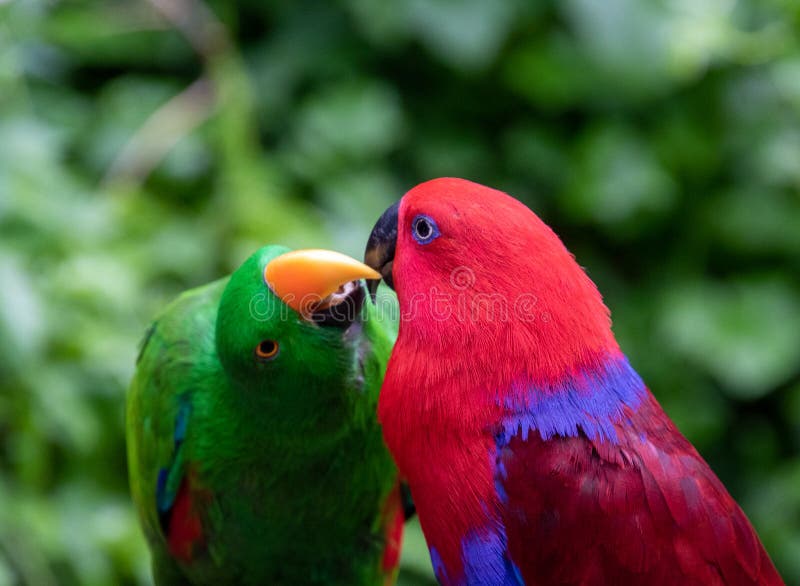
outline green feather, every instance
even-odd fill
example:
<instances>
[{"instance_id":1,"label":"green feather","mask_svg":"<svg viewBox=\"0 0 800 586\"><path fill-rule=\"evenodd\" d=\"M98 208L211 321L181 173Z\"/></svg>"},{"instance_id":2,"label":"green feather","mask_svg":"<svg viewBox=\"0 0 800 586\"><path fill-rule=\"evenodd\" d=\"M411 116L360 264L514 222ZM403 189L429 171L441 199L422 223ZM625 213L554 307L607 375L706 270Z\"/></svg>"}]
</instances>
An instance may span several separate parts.
<instances>
[{"instance_id":1,"label":"green feather","mask_svg":"<svg viewBox=\"0 0 800 586\"><path fill-rule=\"evenodd\" d=\"M147 333L128 396L127 433L131 490L153 555L154 574L157 584L383 584L392 578L380 567L384 546L384 504L397 482L397 473L382 440L375 414L377 397L394 336L394 325L378 319L374 305L365 302L360 319L346 330L310 324L280 302L263 283L263 269L267 262L287 249L270 245L258 251L230 277L186 293L166 308ZM160 470L167 470L161 497L170 504L190 469L206 544L192 552L191 562L171 557L158 514L158 493ZM255 347L264 339L276 340L281 348L275 359L265 362L255 359ZM185 423L185 432L177 439L175 430ZM184 422L178 419L183 405L187 406Z\"/></svg>"}]
</instances>

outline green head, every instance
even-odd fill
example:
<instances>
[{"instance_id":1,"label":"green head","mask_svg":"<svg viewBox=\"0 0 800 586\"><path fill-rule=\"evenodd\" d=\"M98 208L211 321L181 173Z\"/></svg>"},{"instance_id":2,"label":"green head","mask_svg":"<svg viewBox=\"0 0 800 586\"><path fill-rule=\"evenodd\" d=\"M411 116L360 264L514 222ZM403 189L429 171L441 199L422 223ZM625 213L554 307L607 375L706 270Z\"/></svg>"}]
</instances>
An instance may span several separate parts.
<instances>
[{"instance_id":1,"label":"green head","mask_svg":"<svg viewBox=\"0 0 800 586\"><path fill-rule=\"evenodd\" d=\"M233 273L222 295L216 322L216 349L225 374L230 381L231 400L264 421L264 434L287 439L313 433L318 440L333 439L346 432L350 425L374 413L380 377L366 371L374 368L369 357L373 354L365 322L370 310L362 281L347 281L333 295L327 296L310 311L298 312L282 301L267 282L265 271L268 263L290 251L281 246L266 246L257 251ZM303 266L304 277L316 268L307 264Z\"/></svg>"}]
</instances>

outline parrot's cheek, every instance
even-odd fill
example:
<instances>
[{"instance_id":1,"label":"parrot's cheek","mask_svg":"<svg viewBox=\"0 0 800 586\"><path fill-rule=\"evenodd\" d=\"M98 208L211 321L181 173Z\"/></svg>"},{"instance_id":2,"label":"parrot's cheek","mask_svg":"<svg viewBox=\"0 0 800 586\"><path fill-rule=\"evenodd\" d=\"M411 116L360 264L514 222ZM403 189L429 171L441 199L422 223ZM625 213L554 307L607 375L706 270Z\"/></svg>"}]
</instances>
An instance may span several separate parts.
<instances>
[{"instance_id":1,"label":"parrot's cheek","mask_svg":"<svg viewBox=\"0 0 800 586\"><path fill-rule=\"evenodd\" d=\"M332 327L347 329L356 322L360 320L362 307L366 297L366 292L361 281L352 281L344 284L336 291L321 301L306 317L310 321L324 327Z\"/></svg>"}]
</instances>

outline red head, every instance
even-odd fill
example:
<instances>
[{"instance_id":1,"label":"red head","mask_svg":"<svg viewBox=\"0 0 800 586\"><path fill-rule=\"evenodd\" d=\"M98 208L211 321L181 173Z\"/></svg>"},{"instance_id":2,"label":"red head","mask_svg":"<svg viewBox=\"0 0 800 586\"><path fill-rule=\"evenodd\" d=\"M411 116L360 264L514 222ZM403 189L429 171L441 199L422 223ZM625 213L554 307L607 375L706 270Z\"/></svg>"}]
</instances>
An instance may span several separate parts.
<instances>
[{"instance_id":1,"label":"red head","mask_svg":"<svg viewBox=\"0 0 800 586\"><path fill-rule=\"evenodd\" d=\"M401 308L400 344L411 345L407 349L433 355L449 369L460 369L465 356L470 356L469 378L493 388L506 388L523 374L530 380L546 382L558 378L568 370L593 366L598 356L619 350L611 332L609 315L598 291L553 231L523 204L504 193L463 179L441 178L417 185L383 215L374 229L366 252L366 262L381 272L388 284L396 290ZM490 382L484 378L489 372L497 374Z\"/></svg>"}]
</instances>

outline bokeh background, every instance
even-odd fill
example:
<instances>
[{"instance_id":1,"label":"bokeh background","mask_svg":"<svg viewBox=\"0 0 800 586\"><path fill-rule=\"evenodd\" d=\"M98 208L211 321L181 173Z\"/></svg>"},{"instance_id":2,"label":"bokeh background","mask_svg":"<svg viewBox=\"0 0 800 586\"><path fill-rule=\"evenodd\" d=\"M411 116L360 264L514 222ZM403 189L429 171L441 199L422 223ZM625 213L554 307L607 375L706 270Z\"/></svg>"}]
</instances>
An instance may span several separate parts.
<instances>
[{"instance_id":1,"label":"bokeh background","mask_svg":"<svg viewBox=\"0 0 800 586\"><path fill-rule=\"evenodd\" d=\"M558 0L423 0L379 1L21 0L0 2L0 585L149 584L148 560L127 493L123 432L125 387L131 376L139 337L155 312L178 292L226 274L263 242L333 247L358 257L373 222L384 208L414 184L439 175L461 176L501 188L522 199L555 228L604 292L622 346L674 420L711 464L754 522L787 583L800 583L800 4L793 0ZM418 531L411 528L404 559L403 584L429 584L427 553Z\"/></svg>"}]
</instances>

